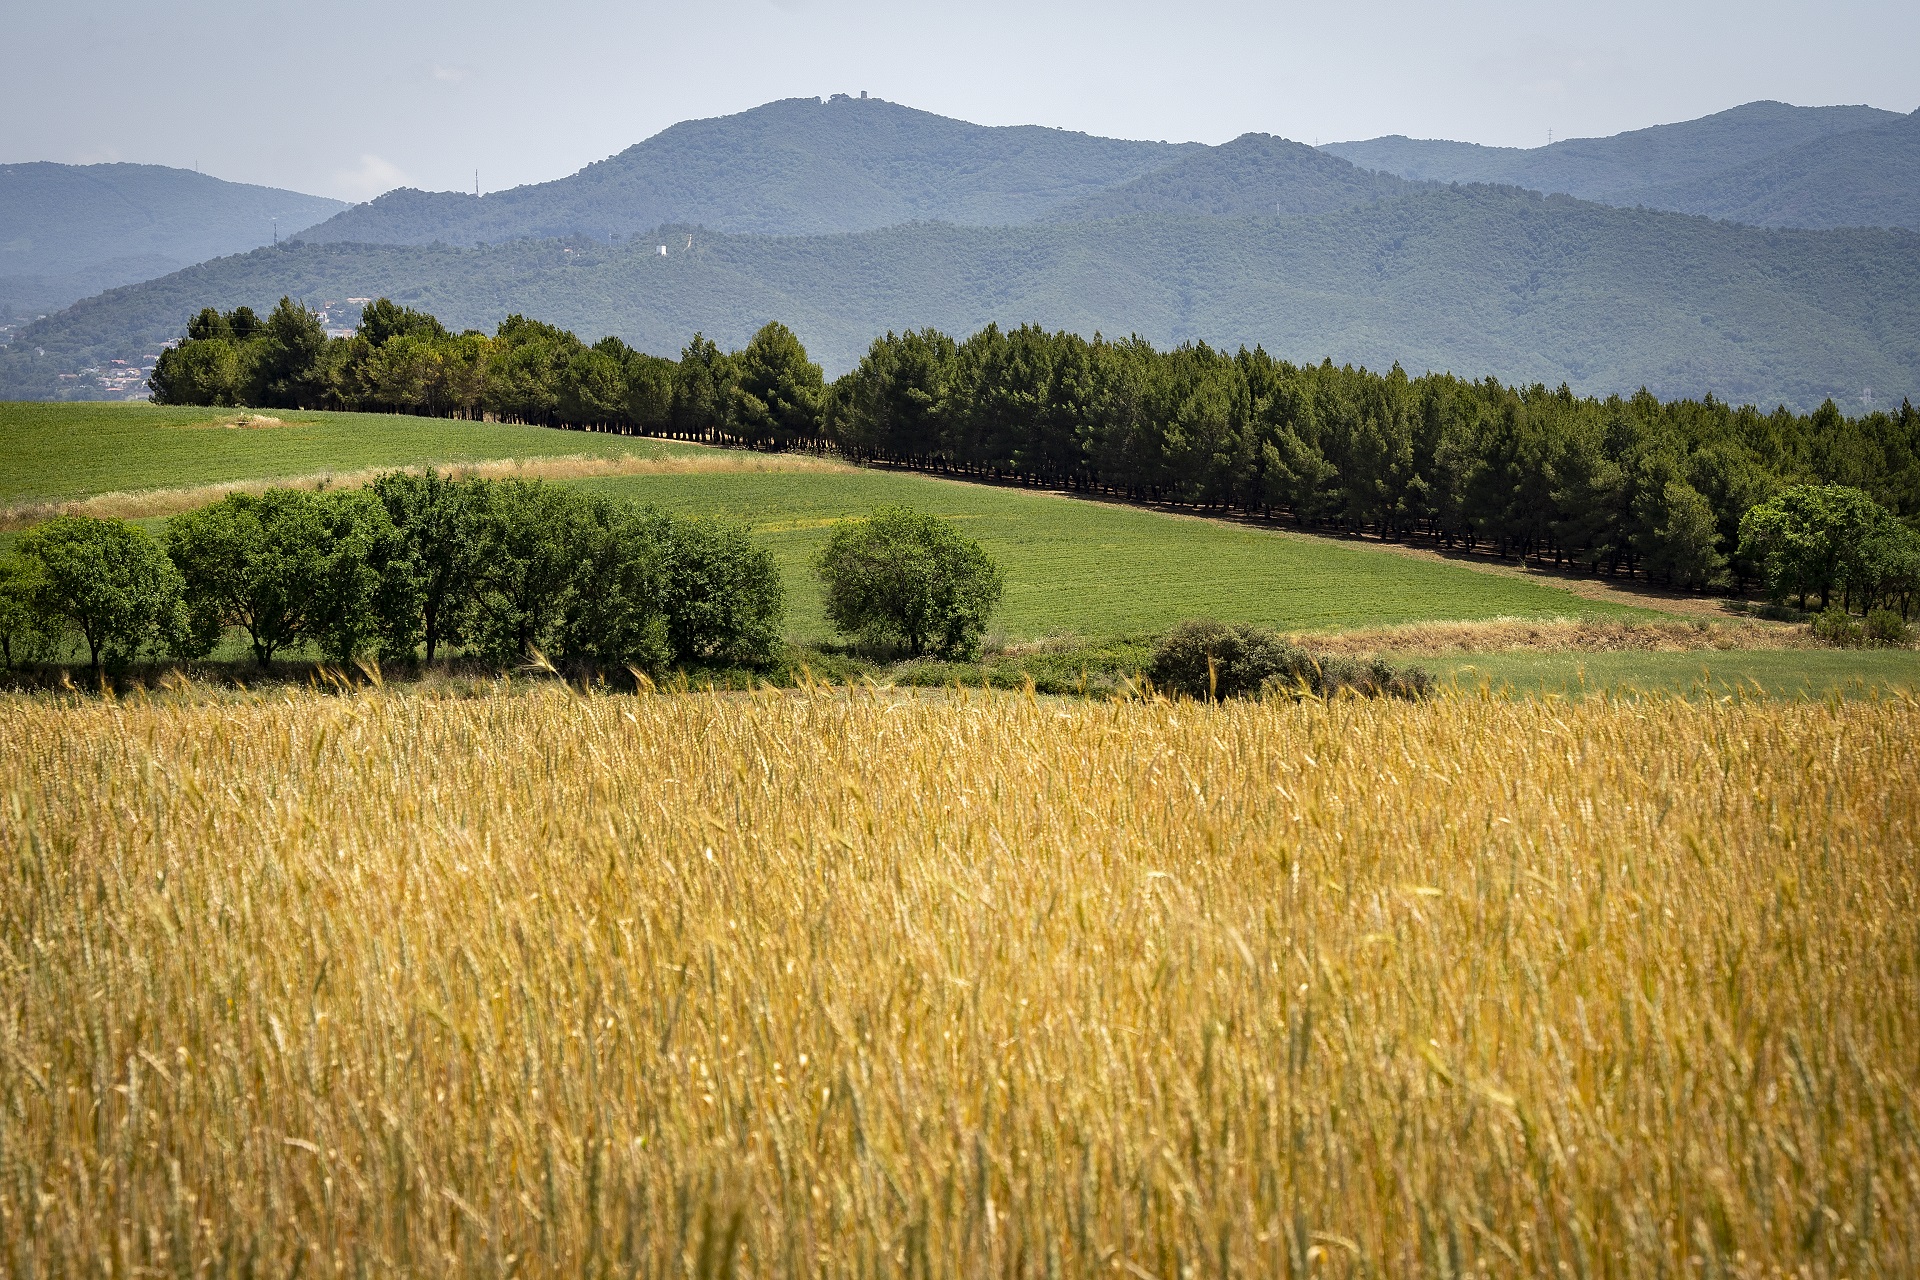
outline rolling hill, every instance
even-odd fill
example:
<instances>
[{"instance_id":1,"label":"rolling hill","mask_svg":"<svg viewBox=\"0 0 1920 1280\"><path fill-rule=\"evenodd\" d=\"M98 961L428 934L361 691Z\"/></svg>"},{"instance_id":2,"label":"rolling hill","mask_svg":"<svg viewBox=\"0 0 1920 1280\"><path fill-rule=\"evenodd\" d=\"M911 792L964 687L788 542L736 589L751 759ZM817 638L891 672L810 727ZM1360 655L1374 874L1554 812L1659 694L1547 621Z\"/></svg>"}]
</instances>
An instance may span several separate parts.
<instances>
[{"instance_id":1,"label":"rolling hill","mask_svg":"<svg viewBox=\"0 0 1920 1280\"><path fill-rule=\"evenodd\" d=\"M272 188L228 182L188 170L139 164L69 165L38 162L0 165L0 314L50 311L111 287L158 276L196 262L269 244L276 231L284 238L343 210L345 202Z\"/></svg>"},{"instance_id":2,"label":"rolling hill","mask_svg":"<svg viewBox=\"0 0 1920 1280\"><path fill-rule=\"evenodd\" d=\"M781 100L733 116L685 122L563 179L480 196L400 190L345 211L305 235L314 242L474 245L528 237L624 238L668 224L693 224L730 232L781 235L860 231L920 220L987 226L1031 221L1059 205L1130 180L1200 147L1109 139L1036 126L986 127L879 100L838 95L825 102L812 98Z\"/></svg>"},{"instance_id":3,"label":"rolling hill","mask_svg":"<svg viewBox=\"0 0 1920 1280\"><path fill-rule=\"evenodd\" d=\"M660 257L649 242L524 241L482 248L297 244L223 259L91 299L29 330L35 349L0 357L0 398L28 397L45 369L78 354L172 337L199 306L269 305L283 293L314 301L384 293L459 326L489 328L513 310L568 326L590 339L616 333L642 349L673 355L696 329L736 346L768 318L789 323L831 374L850 368L875 334L928 324L962 334L994 320L1230 346L1259 343L1284 356L1567 383L1579 392L1629 392L1644 384L1663 396L1711 392L1726 399L1810 406L1829 396L1850 401L1869 385L1883 401L1920 393L1920 237L1904 231L1770 231L1497 188L1442 188L1325 215L1236 219L1161 215L992 229L921 223L834 237L763 237L672 229L675 244L692 234L695 250Z\"/></svg>"},{"instance_id":4,"label":"rolling hill","mask_svg":"<svg viewBox=\"0 0 1920 1280\"><path fill-rule=\"evenodd\" d=\"M1772 226L1914 226L1886 220L1888 210L1905 210L1920 194L1912 175L1874 172L1876 146L1902 147L1902 115L1866 106L1801 107L1775 102L1754 102L1699 119L1598 138L1568 139L1543 148L1519 149L1393 136L1324 146L1320 149L1366 168L1414 180L1506 184L1630 207L1640 205ZM1760 191L1777 171L1771 167L1792 154L1802 172L1815 168L1807 159L1838 146L1856 157L1849 166L1831 168L1822 203L1803 215L1792 198L1768 203ZM1888 200L1890 186L1905 194Z\"/></svg>"}]
</instances>

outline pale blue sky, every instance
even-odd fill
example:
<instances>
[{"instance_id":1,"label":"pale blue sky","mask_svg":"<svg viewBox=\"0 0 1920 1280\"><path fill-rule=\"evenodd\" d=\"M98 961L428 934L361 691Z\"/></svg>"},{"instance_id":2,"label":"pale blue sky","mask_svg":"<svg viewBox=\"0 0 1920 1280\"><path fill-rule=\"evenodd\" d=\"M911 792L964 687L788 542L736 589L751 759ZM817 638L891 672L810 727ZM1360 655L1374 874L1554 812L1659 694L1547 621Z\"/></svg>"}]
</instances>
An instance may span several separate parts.
<instances>
[{"instance_id":1,"label":"pale blue sky","mask_svg":"<svg viewBox=\"0 0 1920 1280\"><path fill-rule=\"evenodd\" d=\"M717 0L711 3L407 3L186 0L182 3L0 0L0 162L124 160L199 167L218 176L361 200L396 185L469 188L476 166L487 189L559 177L685 118L726 114L781 97L860 91L984 124L1041 123L1115 136L1218 142L1257 129L1312 143L1399 133L1509 145L1608 133L1697 116L1762 97L1809 105L1864 103L1907 112L1920 103L1920 3L1775 2L1488 3L1224 4L867 3L826 0Z\"/></svg>"}]
</instances>

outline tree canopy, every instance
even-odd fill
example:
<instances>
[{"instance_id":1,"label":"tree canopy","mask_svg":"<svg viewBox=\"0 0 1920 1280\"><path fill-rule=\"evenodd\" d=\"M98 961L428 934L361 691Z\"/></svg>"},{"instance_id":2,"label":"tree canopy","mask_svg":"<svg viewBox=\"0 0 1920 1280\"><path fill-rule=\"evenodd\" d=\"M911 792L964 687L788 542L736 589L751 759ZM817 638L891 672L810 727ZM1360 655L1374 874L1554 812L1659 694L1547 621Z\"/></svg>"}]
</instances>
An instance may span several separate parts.
<instances>
[{"instance_id":1,"label":"tree canopy","mask_svg":"<svg viewBox=\"0 0 1920 1280\"><path fill-rule=\"evenodd\" d=\"M872 644L900 643L914 657L932 651L948 659L976 653L988 620L1004 592L1004 575L978 542L960 533L949 521L896 506L883 507L871 517L837 526L815 563L825 591L827 616L840 631Z\"/></svg>"}]
</instances>

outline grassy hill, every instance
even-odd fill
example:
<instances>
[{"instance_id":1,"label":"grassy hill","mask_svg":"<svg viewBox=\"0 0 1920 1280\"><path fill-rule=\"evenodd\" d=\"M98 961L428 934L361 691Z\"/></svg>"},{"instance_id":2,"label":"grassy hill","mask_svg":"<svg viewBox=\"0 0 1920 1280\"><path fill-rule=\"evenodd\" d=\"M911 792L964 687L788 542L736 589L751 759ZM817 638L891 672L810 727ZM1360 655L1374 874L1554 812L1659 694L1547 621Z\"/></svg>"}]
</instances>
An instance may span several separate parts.
<instances>
[{"instance_id":1,"label":"grassy hill","mask_svg":"<svg viewBox=\"0 0 1920 1280\"><path fill-rule=\"evenodd\" d=\"M104 164L81 166L37 162L0 165L0 314L54 310L104 289L160 275L193 263L271 243L275 217L283 238L341 211L345 202L266 187L229 182L187 170L150 165Z\"/></svg>"},{"instance_id":2,"label":"grassy hill","mask_svg":"<svg viewBox=\"0 0 1920 1280\"><path fill-rule=\"evenodd\" d=\"M1920 229L1920 115L1919 111L1873 127L1828 137L1764 157L1722 173L1621 195L1616 202L1646 204L1756 225L1811 227L1880 226Z\"/></svg>"},{"instance_id":3,"label":"grassy hill","mask_svg":"<svg viewBox=\"0 0 1920 1280\"><path fill-rule=\"evenodd\" d=\"M811 564L836 524L894 502L953 519L1000 561L1007 575L1007 596L995 622L1013 640L1060 634L1102 638L1157 632L1193 616L1213 616L1292 629L1335 630L1431 619L1476 620L1497 617L1632 617L1636 611L1579 597L1551 586L1315 537L1241 527L1128 507L900 473L862 471L849 474L769 473L622 476L577 481L584 488L619 494L690 514L718 514L748 522L775 552L789 589L789 634L816 641L831 636Z\"/></svg>"},{"instance_id":4,"label":"grassy hill","mask_svg":"<svg viewBox=\"0 0 1920 1280\"><path fill-rule=\"evenodd\" d=\"M834 525L886 503L904 503L954 519L1005 566L1009 589L996 630L1016 647L1058 636L1075 638L1018 650L1002 664L1072 684L1081 665L1131 672L1147 659L1148 637L1187 617L1209 615L1296 630L1330 632L1411 622L1560 617L1630 620L1658 615L1574 595L1549 579L1526 579L1353 543L1034 492L666 442L529 427L361 414L285 413L282 427L231 430L231 412L132 405L0 404L0 432L14 447L0 457L0 508L48 500L102 499L158 533L167 512L212 499L214 485L353 474L376 468L525 461L533 474L685 513L743 520L774 553L789 591L788 635L807 644L831 639L811 565ZM1756 682L1779 693L1920 686L1920 655L1910 651L1703 650L1696 652L1569 652L1550 649L1466 653L1414 659L1451 682L1569 693L1620 687L1691 689L1706 677L1717 689ZM0 532L0 553L18 539L18 531Z\"/></svg>"},{"instance_id":5,"label":"grassy hill","mask_svg":"<svg viewBox=\"0 0 1920 1280\"><path fill-rule=\"evenodd\" d=\"M1538 148L1505 148L1396 136L1324 145L1321 150L1368 168L1414 180L1503 184L1609 202L1634 204L1628 194L1704 178L1822 139L1896 121L1897 113L1864 106L1802 107L1776 102L1755 102L1691 121L1663 125L1601 138L1569 139ZM1855 221L1839 225L1880 225Z\"/></svg>"},{"instance_id":6,"label":"grassy hill","mask_svg":"<svg viewBox=\"0 0 1920 1280\"><path fill-rule=\"evenodd\" d=\"M882 101L837 95L830 100L788 99L722 118L682 122L629 149L565 178L480 196L400 190L348 210L306 234L314 242L474 245L526 237L624 238L668 224L688 223L731 232L766 234L822 234L933 220L980 225L1026 222L1060 204L1134 178L1194 148L1105 138L1035 126L985 127Z\"/></svg>"},{"instance_id":7,"label":"grassy hill","mask_svg":"<svg viewBox=\"0 0 1920 1280\"><path fill-rule=\"evenodd\" d=\"M769 318L789 323L831 374L847 369L880 331L930 324L960 334L994 321L1230 345L1259 343L1288 358L1449 370L1605 393L1647 387L1664 396L1710 392L1730 400L1810 406L1872 386L1883 400L1920 394L1920 236L1895 231L1771 232L1502 189L1445 189L1317 217L1235 219L1150 217L1004 228L910 225L854 235L785 238L694 233L695 252L660 257L647 246L528 241L477 249L308 243L222 259L91 299L30 329L31 349L0 355L0 395L44 396L48 370L122 346L171 338L200 306L269 305L283 293L311 300L386 294L461 326L490 327L514 310L571 327L589 340L614 332L642 349L675 354L695 329L735 346Z\"/></svg>"},{"instance_id":8,"label":"grassy hill","mask_svg":"<svg viewBox=\"0 0 1920 1280\"><path fill-rule=\"evenodd\" d=\"M132 406L0 404L0 432L20 446L0 461L0 503L311 476L317 472L506 459L639 456L704 462L647 474L556 476L563 482L652 503L674 511L744 520L774 549L789 587L791 635L813 641L830 636L811 562L835 523L899 502L958 520L1000 560L1008 572L1008 596L997 623L1014 640L1066 633L1097 639L1152 632L1202 613L1290 628L1334 629L1428 619L1516 617L1631 617L1638 611L1578 597L1551 586L1355 545L1113 505L891 472L820 468L800 458L771 471L764 456L633 438L528 427L358 414L286 413L283 427L255 430L225 429L232 412Z\"/></svg>"},{"instance_id":9,"label":"grassy hill","mask_svg":"<svg viewBox=\"0 0 1920 1280\"><path fill-rule=\"evenodd\" d=\"M0 403L0 435L8 444L0 454L0 510L38 502L60 502L101 495L394 467L474 463L501 459L665 457L691 452L694 447L665 441L506 424L369 414L275 411L270 426L248 429L232 426L238 415L232 410L127 404Z\"/></svg>"}]
</instances>

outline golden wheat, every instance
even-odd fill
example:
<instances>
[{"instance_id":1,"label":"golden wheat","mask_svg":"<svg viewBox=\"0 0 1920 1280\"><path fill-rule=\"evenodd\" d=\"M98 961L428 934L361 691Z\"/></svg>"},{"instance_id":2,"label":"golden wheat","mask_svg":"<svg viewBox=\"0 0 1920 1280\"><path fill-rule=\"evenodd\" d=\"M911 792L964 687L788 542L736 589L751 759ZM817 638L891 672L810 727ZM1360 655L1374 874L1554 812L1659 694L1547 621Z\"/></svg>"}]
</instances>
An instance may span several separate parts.
<instances>
[{"instance_id":1,"label":"golden wheat","mask_svg":"<svg viewBox=\"0 0 1920 1280\"><path fill-rule=\"evenodd\" d=\"M1910 1276L1920 1272L1920 910L1915 853L1920 702L1442 701L1202 706L860 691L625 697L520 687L469 700L390 692L9 699L0 712L0 1268L10 1275L1233 1275Z\"/></svg>"}]
</instances>

